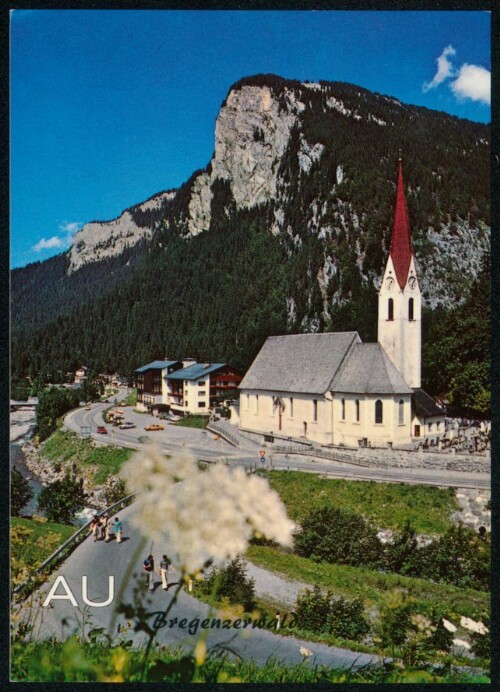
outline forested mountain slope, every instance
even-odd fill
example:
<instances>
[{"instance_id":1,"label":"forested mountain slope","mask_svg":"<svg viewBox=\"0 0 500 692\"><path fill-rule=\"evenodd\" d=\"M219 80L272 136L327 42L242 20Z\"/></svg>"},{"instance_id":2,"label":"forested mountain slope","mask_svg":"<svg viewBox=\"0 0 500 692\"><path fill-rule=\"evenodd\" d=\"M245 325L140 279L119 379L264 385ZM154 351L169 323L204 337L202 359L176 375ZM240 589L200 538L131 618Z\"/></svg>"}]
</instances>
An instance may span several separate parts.
<instances>
[{"instance_id":1,"label":"forested mountain slope","mask_svg":"<svg viewBox=\"0 0 500 692\"><path fill-rule=\"evenodd\" d=\"M44 369L66 371L83 362L98 368L128 372L154 357L190 355L208 360L227 360L245 369L268 334L323 330L357 329L364 339L376 339L376 294L386 257L393 212L398 154L401 148L407 199L420 280L428 313L425 329L434 329L433 314L447 315L465 302L482 270L489 254L489 127L418 107L344 83L300 83L267 74L238 81L230 90L217 118L214 155L206 168L195 173L161 208L157 205L150 232L135 247L114 256L96 264L89 259L68 274L62 258L19 270L13 283L13 367L18 377ZM26 319L27 289L37 296L37 276L44 277L47 304L36 322ZM71 300L50 300L51 285L74 296ZM85 272L95 272L91 291Z\"/></svg>"}]
</instances>

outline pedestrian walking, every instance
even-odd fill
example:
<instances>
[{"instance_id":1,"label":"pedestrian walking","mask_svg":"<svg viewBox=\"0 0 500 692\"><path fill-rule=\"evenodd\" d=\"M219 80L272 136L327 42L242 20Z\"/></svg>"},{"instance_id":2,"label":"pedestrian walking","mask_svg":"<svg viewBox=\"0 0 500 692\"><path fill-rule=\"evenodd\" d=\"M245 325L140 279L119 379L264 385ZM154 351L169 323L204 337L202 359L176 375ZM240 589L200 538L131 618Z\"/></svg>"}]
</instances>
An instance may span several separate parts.
<instances>
[{"instance_id":1,"label":"pedestrian walking","mask_svg":"<svg viewBox=\"0 0 500 692\"><path fill-rule=\"evenodd\" d=\"M108 529L110 517L106 514L105 514L101 517L100 526L100 536L101 540L105 540L107 542L109 539L109 529Z\"/></svg>"},{"instance_id":2,"label":"pedestrian walking","mask_svg":"<svg viewBox=\"0 0 500 692\"><path fill-rule=\"evenodd\" d=\"M95 514L90 524L89 531L93 535L95 543L98 539L99 519Z\"/></svg>"},{"instance_id":3,"label":"pedestrian walking","mask_svg":"<svg viewBox=\"0 0 500 692\"><path fill-rule=\"evenodd\" d=\"M146 582L148 585L150 590L154 590L154 558L151 554L143 561L143 569L146 574Z\"/></svg>"},{"instance_id":4,"label":"pedestrian walking","mask_svg":"<svg viewBox=\"0 0 500 692\"><path fill-rule=\"evenodd\" d=\"M168 569L170 564L170 560L169 560L167 555L163 555L160 564L160 574L162 581L162 586L163 590L168 590Z\"/></svg>"},{"instance_id":5,"label":"pedestrian walking","mask_svg":"<svg viewBox=\"0 0 500 692\"><path fill-rule=\"evenodd\" d=\"M115 517L113 525L114 530L116 539L116 542L119 543L122 541L122 531L123 525L121 521L120 521L118 517Z\"/></svg>"}]
</instances>

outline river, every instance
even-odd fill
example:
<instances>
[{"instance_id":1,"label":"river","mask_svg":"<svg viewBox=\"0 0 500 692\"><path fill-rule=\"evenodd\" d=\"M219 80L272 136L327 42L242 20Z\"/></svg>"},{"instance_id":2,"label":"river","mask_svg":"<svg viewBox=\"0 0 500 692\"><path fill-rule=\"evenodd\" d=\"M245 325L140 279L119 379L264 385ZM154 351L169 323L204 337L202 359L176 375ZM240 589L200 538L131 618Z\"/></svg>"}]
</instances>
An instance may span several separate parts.
<instances>
[{"instance_id":1,"label":"river","mask_svg":"<svg viewBox=\"0 0 500 692\"><path fill-rule=\"evenodd\" d=\"M25 455L22 450L23 444L29 440L32 436L36 421L35 411L30 410L19 410L11 413L10 420L10 470L14 465L24 478L28 479L30 485L34 492L34 497L22 510L23 515L31 515L37 512L37 498L42 486L41 482L34 475L26 465Z\"/></svg>"}]
</instances>

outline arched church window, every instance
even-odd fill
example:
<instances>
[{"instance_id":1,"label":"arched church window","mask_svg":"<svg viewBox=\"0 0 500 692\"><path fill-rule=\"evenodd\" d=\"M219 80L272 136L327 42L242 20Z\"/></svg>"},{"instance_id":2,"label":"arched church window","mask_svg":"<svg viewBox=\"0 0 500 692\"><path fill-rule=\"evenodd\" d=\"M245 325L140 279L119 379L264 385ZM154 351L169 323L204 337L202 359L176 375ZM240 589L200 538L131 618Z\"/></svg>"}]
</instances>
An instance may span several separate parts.
<instances>
[{"instance_id":1,"label":"arched church window","mask_svg":"<svg viewBox=\"0 0 500 692\"><path fill-rule=\"evenodd\" d=\"M341 401L341 419L344 420L345 420L345 401L344 397Z\"/></svg>"},{"instance_id":2,"label":"arched church window","mask_svg":"<svg viewBox=\"0 0 500 692\"><path fill-rule=\"evenodd\" d=\"M408 308L408 319L411 321L415 320L414 319L414 299L412 298L409 299Z\"/></svg>"},{"instance_id":3,"label":"arched church window","mask_svg":"<svg viewBox=\"0 0 500 692\"><path fill-rule=\"evenodd\" d=\"M356 422L359 422L360 420L360 404L359 400L356 400L355 403L356 418Z\"/></svg>"},{"instance_id":4,"label":"arched church window","mask_svg":"<svg viewBox=\"0 0 500 692\"><path fill-rule=\"evenodd\" d=\"M388 320L393 322L394 318L394 302L392 298L388 298Z\"/></svg>"},{"instance_id":5,"label":"arched church window","mask_svg":"<svg viewBox=\"0 0 500 692\"><path fill-rule=\"evenodd\" d=\"M383 422L383 403L380 399L375 402L375 423L378 424L382 424Z\"/></svg>"},{"instance_id":6,"label":"arched church window","mask_svg":"<svg viewBox=\"0 0 500 692\"><path fill-rule=\"evenodd\" d=\"M399 425L403 425L404 423L404 400L400 399L399 402Z\"/></svg>"}]
</instances>

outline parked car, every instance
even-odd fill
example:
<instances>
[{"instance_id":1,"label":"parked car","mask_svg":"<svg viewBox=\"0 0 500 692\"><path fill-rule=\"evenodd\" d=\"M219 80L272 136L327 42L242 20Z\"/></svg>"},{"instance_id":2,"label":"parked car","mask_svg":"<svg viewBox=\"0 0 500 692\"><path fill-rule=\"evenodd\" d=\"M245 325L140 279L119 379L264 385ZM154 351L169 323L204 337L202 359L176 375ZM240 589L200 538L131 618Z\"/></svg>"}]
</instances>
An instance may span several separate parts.
<instances>
[{"instance_id":1,"label":"parked car","mask_svg":"<svg viewBox=\"0 0 500 692\"><path fill-rule=\"evenodd\" d=\"M136 427L134 423L132 422L124 422L120 424L119 428L122 429L127 429L134 428Z\"/></svg>"},{"instance_id":2,"label":"parked car","mask_svg":"<svg viewBox=\"0 0 500 692\"><path fill-rule=\"evenodd\" d=\"M89 409L90 411L92 407L89 405L85 407L85 410L89 411Z\"/></svg>"},{"instance_id":3,"label":"parked car","mask_svg":"<svg viewBox=\"0 0 500 692\"><path fill-rule=\"evenodd\" d=\"M164 426L156 424L150 424L152 425L145 426L144 430L145 429L147 431L155 431L164 430Z\"/></svg>"},{"instance_id":4,"label":"parked car","mask_svg":"<svg viewBox=\"0 0 500 692\"><path fill-rule=\"evenodd\" d=\"M107 434L107 429L103 426L98 426L97 429L97 433L102 434Z\"/></svg>"}]
</instances>

